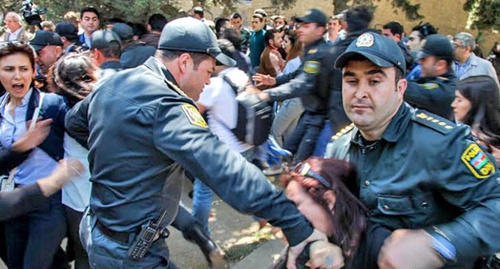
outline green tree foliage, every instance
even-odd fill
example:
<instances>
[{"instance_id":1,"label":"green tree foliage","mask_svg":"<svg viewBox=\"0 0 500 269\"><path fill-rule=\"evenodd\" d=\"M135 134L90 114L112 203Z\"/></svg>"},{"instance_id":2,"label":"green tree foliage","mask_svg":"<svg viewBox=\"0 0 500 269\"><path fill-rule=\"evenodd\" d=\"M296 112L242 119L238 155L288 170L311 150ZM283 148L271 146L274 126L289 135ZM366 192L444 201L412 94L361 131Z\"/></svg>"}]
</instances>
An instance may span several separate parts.
<instances>
[{"instance_id":1,"label":"green tree foliage","mask_svg":"<svg viewBox=\"0 0 500 269\"><path fill-rule=\"evenodd\" d=\"M486 30L489 29L500 30L500 1L496 0L467 0L463 6L464 10L469 11L470 13L468 25L469 24L472 29Z\"/></svg>"}]
</instances>

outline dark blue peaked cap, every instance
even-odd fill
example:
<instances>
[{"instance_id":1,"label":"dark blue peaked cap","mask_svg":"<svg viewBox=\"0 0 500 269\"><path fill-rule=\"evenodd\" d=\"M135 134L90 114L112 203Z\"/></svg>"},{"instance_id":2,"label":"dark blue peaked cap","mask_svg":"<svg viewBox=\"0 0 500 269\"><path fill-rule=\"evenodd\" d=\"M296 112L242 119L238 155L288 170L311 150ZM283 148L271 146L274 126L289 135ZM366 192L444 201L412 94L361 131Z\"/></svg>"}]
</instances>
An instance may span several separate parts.
<instances>
[{"instance_id":1,"label":"dark blue peaked cap","mask_svg":"<svg viewBox=\"0 0 500 269\"><path fill-rule=\"evenodd\" d=\"M404 75L406 71L406 66L405 59L401 50L394 40L384 36L370 32L368 33L364 33L351 43L345 52L339 56L335 64L335 68L343 68L352 57L358 54L363 56L376 65L382 67L396 67L402 70Z\"/></svg>"},{"instance_id":2,"label":"dark blue peaked cap","mask_svg":"<svg viewBox=\"0 0 500 269\"><path fill-rule=\"evenodd\" d=\"M184 18L180 18L167 23L163 29L159 40L158 47L159 50L170 50L192 52L206 53L215 58L220 63L227 66L235 66L236 62L225 54L223 54L218 46L216 37L212 30L203 22L193 18L188 17Z\"/></svg>"}]
</instances>

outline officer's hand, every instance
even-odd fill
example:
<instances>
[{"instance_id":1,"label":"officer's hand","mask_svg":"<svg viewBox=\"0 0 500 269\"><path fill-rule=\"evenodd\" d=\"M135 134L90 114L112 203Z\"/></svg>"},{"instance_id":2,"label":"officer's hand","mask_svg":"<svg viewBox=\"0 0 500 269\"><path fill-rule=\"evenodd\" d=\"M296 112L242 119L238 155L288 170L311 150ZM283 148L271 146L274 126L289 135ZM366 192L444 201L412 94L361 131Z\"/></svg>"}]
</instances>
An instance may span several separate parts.
<instances>
[{"instance_id":1,"label":"officer's hand","mask_svg":"<svg viewBox=\"0 0 500 269\"><path fill-rule=\"evenodd\" d=\"M327 241L327 238L325 234L315 229L311 235L303 241L297 245L293 247L290 247L289 251L288 252L287 269L297 269L296 266L296 260L300 253L301 253L308 243L316 241Z\"/></svg>"},{"instance_id":2,"label":"officer's hand","mask_svg":"<svg viewBox=\"0 0 500 269\"><path fill-rule=\"evenodd\" d=\"M258 87L266 85L268 86L272 86L276 84L276 80L275 78L270 76L271 75L265 75L258 73L256 73L252 78L253 81L257 82L257 84L256 86Z\"/></svg>"},{"instance_id":3,"label":"officer's hand","mask_svg":"<svg viewBox=\"0 0 500 269\"><path fill-rule=\"evenodd\" d=\"M380 269L403 269L407 268L420 269L427 269L440 268L444 266L444 261L432 247L432 238L423 230L412 230L400 229L393 232L385 241L379 254L378 263Z\"/></svg>"},{"instance_id":4,"label":"officer's hand","mask_svg":"<svg viewBox=\"0 0 500 269\"><path fill-rule=\"evenodd\" d=\"M324 269L322 268L333 269L341 269L344 265L344 259L341 248L331 243L323 241L316 241L310 245L310 260L306 265L311 268L319 268Z\"/></svg>"}]
</instances>

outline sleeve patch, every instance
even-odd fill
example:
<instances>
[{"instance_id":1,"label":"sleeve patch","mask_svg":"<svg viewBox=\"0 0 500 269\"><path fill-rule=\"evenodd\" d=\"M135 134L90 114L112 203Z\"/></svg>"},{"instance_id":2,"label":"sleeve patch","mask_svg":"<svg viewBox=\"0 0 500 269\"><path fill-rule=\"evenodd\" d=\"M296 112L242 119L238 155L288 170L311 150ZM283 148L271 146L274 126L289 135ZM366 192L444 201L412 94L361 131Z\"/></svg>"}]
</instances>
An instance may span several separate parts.
<instances>
[{"instance_id":1,"label":"sleeve patch","mask_svg":"<svg viewBox=\"0 0 500 269\"><path fill-rule=\"evenodd\" d=\"M461 155L461 159L466 166L472 173L476 178L481 179L487 178L495 173L495 167L486 154L481 149L478 144L470 144L467 148Z\"/></svg>"},{"instance_id":2,"label":"sleeve patch","mask_svg":"<svg viewBox=\"0 0 500 269\"><path fill-rule=\"evenodd\" d=\"M427 83L423 84L423 87L428 90L433 90L439 87L440 86L436 83Z\"/></svg>"},{"instance_id":3,"label":"sleeve patch","mask_svg":"<svg viewBox=\"0 0 500 269\"><path fill-rule=\"evenodd\" d=\"M304 69L303 67L304 72L308 73L309 74L314 74L318 73L320 67L320 63L317 61L307 61L304 65Z\"/></svg>"},{"instance_id":4,"label":"sleeve patch","mask_svg":"<svg viewBox=\"0 0 500 269\"><path fill-rule=\"evenodd\" d=\"M187 105L182 105L182 109L189 122L193 125L203 128L208 128L207 124L199 112L197 108L196 109L193 105L185 104Z\"/></svg>"}]
</instances>

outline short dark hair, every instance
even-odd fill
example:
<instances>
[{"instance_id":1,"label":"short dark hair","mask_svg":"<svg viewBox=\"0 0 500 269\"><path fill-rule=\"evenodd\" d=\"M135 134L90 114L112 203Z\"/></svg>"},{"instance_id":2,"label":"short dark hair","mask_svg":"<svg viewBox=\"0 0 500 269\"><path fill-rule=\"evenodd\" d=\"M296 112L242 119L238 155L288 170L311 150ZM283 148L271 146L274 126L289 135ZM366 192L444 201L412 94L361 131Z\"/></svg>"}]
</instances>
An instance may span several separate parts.
<instances>
[{"instance_id":1,"label":"short dark hair","mask_svg":"<svg viewBox=\"0 0 500 269\"><path fill-rule=\"evenodd\" d=\"M429 23L423 23L425 24L418 25L412 28L412 31L417 31L421 40L425 39L428 35L437 34L438 32L436 28L432 25Z\"/></svg>"},{"instance_id":2,"label":"short dark hair","mask_svg":"<svg viewBox=\"0 0 500 269\"><path fill-rule=\"evenodd\" d=\"M241 45L243 41L242 36L241 38L241 33L232 28L226 28L223 32L221 36L221 38L227 39L228 40L232 43L236 50L241 50Z\"/></svg>"},{"instance_id":3,"label":"short dark hair","mask_svg":"<svg viewBox=\"0 0 500 269\"><path fill-rule=\"evenodd\" d=\"M240 13L236 12L237 13L233 13L231 17L233 19L241 18L242 20L242 17Z\"/></svg>"},{"instance_id":4,"label":"short dark hair","mask_svg":"<svg viewBox=\"0 0 500 269\"><path fill-rule=\"evenodd\" d=\"M148 20L148 23L153 31L157 31L161 32L162 31L164 27L168 22L167 18L161 14L159 14L158 13L150 16Z\"/></svg>"},{"instance_id":5,"label":"short dark hair","mask_svg":"<svg viewBox=\"0 0 500 269\"><path fill-rule=\"evenodd\" d=\"M80 15L81 20L83 18L83 14L86 12L91 12L95 14L96 14L96 15L100 20L100 16L99 13L96 8L95 8L91 6L87 7L85 7L81 10Z\"/></svg>"},{"instance_id":6,"label":"short dark hair","mask_svg":"<svg viewBox=\"0 0 500 269\"><path fill-rule=\"evenodd\" d=\"M113 41L109 41L109 46L105 48L95 48L98 49L105 57L110 58L120 58L121 54L122 48L121 44L117 41L115 40L111 40Z\"/></svg>"},{"instance_id":7,"label":"short dark hair","mask_svg":"<svg viewBox=\"0 0 500 269\"><path fill-rule=\"evenodd\" d=\"M187 53L190 55L193 60L194 65L194 69L197 69L200 64L205 60L212 57L208 54L199 52L193 52L174 50L157 50L156 56L168 61L170 61L179 58L182 54Z\"/></svg>"},{"instance_id":8,"label":"short dark hair","mask_svg":"<svg viewBox=\"0 0 500 269\"><path fill-rule=\"evenodd\" d=\"M383 24L383 29L389 29L390 31L393 35L398 34L399 34L401 37L404 32L404 28L402 24L396 21L393 21L389 22L384 25Z\"/></svg>"},{"instance_id":9,"label":"short dark hair","mask_svg":"<svg viewBox=\"0 0 500 269\"><path fill-rule=\"evenodd\" d=\"M369 8L365 6L359 6L348 10L345 15L347 24L348 26L348 31L350 32L357 31L365 29L367 29L369 25L373 18L373 11Z\"/></svg>"}]
</instances>

